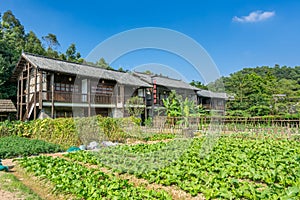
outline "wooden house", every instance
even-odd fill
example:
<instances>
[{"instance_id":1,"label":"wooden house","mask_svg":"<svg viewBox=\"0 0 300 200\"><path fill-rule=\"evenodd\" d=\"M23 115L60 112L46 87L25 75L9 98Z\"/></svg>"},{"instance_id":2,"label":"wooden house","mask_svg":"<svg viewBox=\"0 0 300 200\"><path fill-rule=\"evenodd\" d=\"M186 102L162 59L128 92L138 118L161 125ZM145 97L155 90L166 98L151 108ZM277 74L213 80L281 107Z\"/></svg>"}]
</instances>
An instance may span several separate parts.
<instances>
[{"instance_id":1,"label":"wooden house","mask_svg":"<svg viewBox=\"0 0 300 200\"><path fill-rule=\"evenodd\" d=\"M169 95L172 90L177 91L175 92L183 97L183 99L187 98L195 102L196 104L197 100L197 94L196 92L200 90L200 89L190 85L190 84L181 80L172 78L166 76L150 74L138 72L134 72L133 75L140 78L142 80L152 85L152 88L150 88L146 89L146 94L144 94L146 100L147 110L148 115L153 115L153 111L158 107L164 106L163 105L163 99L166 99Z\"/></svg>"},{"instance_id":2,"label":"wooden house","mask_svg":"<svg viewBox=\"0 0 300 200\"><path fill-rule=\"evenodd\" d=\"M23 53L22 54L13 72L12 79L17 82L17 115L19 120L27 120L48 117L54 118L61 117L84 116L90 116L100 114L104 116L121 117L125 116L125 103L128 98L139 93L145 93L147 88L151 88L152 85L130 74L101 68L83 64L79 64L31 54Z\"/></svg>"},{"instance_id":3,"label":"wooden house","mask_svg":"<svg viewBox=\"0 0 300 200\"><path fill-rule=\"evenodd\" d=\"M202 105L202 107L208 111L214 111L221 114L225 114L225 108L226 100L228 99L228 95L226 93L214 92L206 90L199 90L201 91L197 91L197 99L198 105Z\"/></svg>"}]
</instances>

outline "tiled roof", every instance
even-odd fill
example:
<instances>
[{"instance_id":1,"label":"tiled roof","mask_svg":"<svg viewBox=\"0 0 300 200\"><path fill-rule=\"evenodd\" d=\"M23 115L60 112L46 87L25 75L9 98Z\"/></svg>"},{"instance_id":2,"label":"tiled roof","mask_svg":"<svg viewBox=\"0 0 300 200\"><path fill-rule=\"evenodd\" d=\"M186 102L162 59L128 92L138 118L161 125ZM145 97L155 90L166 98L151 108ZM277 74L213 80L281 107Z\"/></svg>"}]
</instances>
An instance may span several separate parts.
<instances>
[{"instance_id":1,"label":"tiled roof","mask_svg":"<svg viewBox=\"0 0 300 200\"><path fill-rule=\"evenodd\" d=\"M150 84L152 84L152 81L155 80L157 85L160 85L171 88L176 88L192 90L200 90L200 89L190 85L188 83L178 79L175 79L164 76L149 74L137 72L134 72L133 75L134 75L145 81Z\"/></svg>"},{"instance_id":2,"label":"tiled roof","mask_svg":"<svg viewBox=\"0 0 300 200\"><path fill-rule=\"evenodd\" d=\"M77 75L102 79L114 80L121 84L127 85L131 85L145 87L152 87L149 84L134 76L129 73L127 73L105 69L88 65L75 63L46 57L42 56L34 55L26 53L22 53L22 58L26 60L39 69L52 71ZM14 72L13 77L16 78L16 74L21 70L17 68L23 66L16 66Z\"/></svg>"},{"instance_id":3,"label":"tiled roof","mask_svg":"<svg viewBox=\"0 0 300 200\"><path fill-rule=\"evenodd\" d=\"M17 111L12 101L8 99L0 99L0 112L17 112Z\"/></svg>"},{"instance_id":4,"label":"tiled roof","mask_svg":"<svg viewBox=\"0 0 300 200\"><path fill-rule=\"evenodd\" d=\"M197 92L198 97L199 96L206 97L214 98L227 99L228 97L226 93L214 92L206 90L201 90Z\"/></svg>"}]
</instances>

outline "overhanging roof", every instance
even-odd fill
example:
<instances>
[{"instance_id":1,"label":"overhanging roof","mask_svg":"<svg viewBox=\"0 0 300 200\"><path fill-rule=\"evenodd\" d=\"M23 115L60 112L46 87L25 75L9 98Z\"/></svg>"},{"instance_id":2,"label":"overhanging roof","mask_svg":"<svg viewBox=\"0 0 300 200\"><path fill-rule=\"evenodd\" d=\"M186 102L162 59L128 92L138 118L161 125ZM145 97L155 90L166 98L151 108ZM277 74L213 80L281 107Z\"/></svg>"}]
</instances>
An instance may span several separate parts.
<instances>
[{"instance_id":1,"label":"overhanging roof","mask_svg":"<svg viewBox=\"0 0 300 200\"><path fill-rule=\"evenodd\" d=\"M143 87L152 87L151 85L144 81L128 73L110 70L105 69L88 65L75 63L46 57L26 53L22 53L22 55L19 62L14 70L12 78L16 79L18 75L24 67L25 60L31 63L31 64L39 69L51 71L64 73L78 75L88 77L110 80L114 80L119 83L125 85L131 85Z\"/></svg>"},{"instance_id":2,"label":"overhanging roof","mask_svg":"<svg viewBox=\"0 0 300 200\"><path fill-rule=\"evenodd\" d=\"M134 72L133 74L149 84L152 84L152 81L155 80L157 85L160 85L171 88L177 88L191 90L200 90L200 89L190 85L190 84L181 80L177 79L175 79L164 76L149 74L138 72Z\"/></svg>"},{"instance_id":3,"label":"overhanging roof","mask_svg":"<svg viewBox=\"0 0 300 200\"><path fill-rule=\"evenodd\" d=\"M212 98L227 99L228 97L226 93L214 92L206 90L201 90L197 92L198 97L199 96Z\"/></svg>"}]
</instances>

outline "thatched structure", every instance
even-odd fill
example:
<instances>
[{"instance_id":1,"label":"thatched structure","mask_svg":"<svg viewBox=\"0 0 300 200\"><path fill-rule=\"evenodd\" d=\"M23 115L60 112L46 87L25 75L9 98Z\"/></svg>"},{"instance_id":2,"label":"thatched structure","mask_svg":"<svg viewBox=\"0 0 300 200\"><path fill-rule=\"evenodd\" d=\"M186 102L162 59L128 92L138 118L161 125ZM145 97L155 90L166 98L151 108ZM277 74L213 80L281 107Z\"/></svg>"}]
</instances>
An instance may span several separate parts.
<instances>
[{"instance_id":1,"label":"thatched structure","mask_svg":"<svg viewBox=\"0 0 300 200\"><path fill-rule=\"evenodd\" d=\"M12 114L16 113L17 111L14 104L13 103L10 99L0 99L0 121L3 121L9 118L9 115Z\"/></svg>"}]
</instances>

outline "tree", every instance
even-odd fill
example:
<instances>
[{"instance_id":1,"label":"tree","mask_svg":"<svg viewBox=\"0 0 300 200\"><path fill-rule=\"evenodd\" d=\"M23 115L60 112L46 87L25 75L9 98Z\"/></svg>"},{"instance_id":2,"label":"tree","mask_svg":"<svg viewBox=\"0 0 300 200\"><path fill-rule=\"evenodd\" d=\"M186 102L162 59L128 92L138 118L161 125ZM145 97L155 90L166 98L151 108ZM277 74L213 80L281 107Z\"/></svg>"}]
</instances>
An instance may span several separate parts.
<instances>
[{"instance_id":1,"label":"tree","mask_svg":"<svg viewBox=\"0 0 300 200\"><path fill-rule=\"evenodd\" d=\"M26 35L24 27L18 19L14 16L12 12L8 10L3 14L1 18L0 29L0 98L10 98L16 101L16 83L8 81L9 80L21 54L22 50L26 52L42 55L46 55L50 57L66 60L66 55L59 53L56 49L60 46L58 41L56 35L50 33L46 36L42 37L47 46L47 51L43 46L41 41L36 35L33 31L29 31ZM69 60L73 58L73 56L77 59L76 62L82 62L83 60L78 52L76 52L75 43L71 50L75 50L76 53L73 55L72 51L68 51Z\"/></svg>"},{"instance_id":2,"label":"tree","mask_svg":"<svg viewBox=\"0 0 300 200\"><path fill-rule=\"evenodd\" d=\"M153 75L153 74L150 70L146 70L144 73L149 75Z\"/></svg>"},{"instance_id":3,"label":"tree","mask_svg":"<svg viewBox=\"0 0 300 200\"><path fill-rule=\"evenodd\" d=\"M25 33L23 25L20 22L13 14L12 11L8 10L3 14L1 24L1 33L2 37L1 40L5 41L7 44L11 49L15 49L17 52L21 52L24 46L25 42Z\"/></svg>"},{"instance_id":4,"label":"tree","mask_svg":"<svg viewBox=\"0 0 300 200\"><path fill-rule=\"evenodd\" d=\"M59 54L56 50L60 45L57 39L56 35L52 34L53 33L48 33L48 35L47 36L43 36L42 39L46 42L47 46L46 56L47 55L49 57L55 58L59 58Z\"/></svg>"},{"instance_id":5,"label":"tree","mask_svg":"<svg viewBox=\"0 0 300 200\"><path fill-rule=\"evenodd\" d=\"M112 70L113 68L109 66L108 62L107 64L104 58L100 58L99 61L96 62L96 66L100 67L101 68L108 69Z\"/></svg>"},{"instance_id":6,"label":"tree","mask_svg":"<svg viewBox=\"0 0 300 200\"><path fill-rule=\"evenodd\" d=\"M60 46L60 43L59 43L57 38L56 35L52 34L53 33L48 33L48 35L47 36L43 36L42 39L46 42L47 46L47 49L49 49L49 48L53 50L54 49L55 49Z\"/></svg>"},{"instance_id":7,"label":"tree","mask_svg":"<svg viewBox=\"0 0 300 200\"><path fill-rule=\"evenodd\" d=\"M46 53L45 49L43 47L41 42L37 37L34 32L30 31L25 37L25 44L24 51L30 53L32 53L40 55L45 55Z\"/></svg>"},{"instance_id":8,"label":"tree","mask_svg":"<svg viewBox=\"0 0 300 200\"><path fill-rule=\"evenodd\" d=\"M3 15L1 19L0 33L0 57L1 55L0 62L1 66L0 69L0 98L10 98L15 99L16 95L16 84L12 83L8 81L10 78L15 65L19 58L21 52L24 47L25 42L24 37L24 28L18 19L13 15L11 11L6 11Z\"/></svg>"},{"instance_id":9,"label":"tree","mask_svg":"<svg viewBox=\"0 0 300 200\"><path fill-rule=\"evenodd\" d=\"M191 80L193 81L189 84L191 85L198 88L207 90L209 88L203 84L199 81Z\"/></svg>"},{"instance_id":10,"label":"tree","mask_svg":"<svg viewBox=\"0 0 300 200\"><path fill-rule=\"evenodd\" d=\"M81 55L80 53L76 51L76 47L74 43L72 43L66 51L66 52L65 56L66 60L73 62L77 62L82 63L83 61L82 57L81 59Z\"/></svg>"},{"instance_id":11,"label":"tree","mask_svg":"<svg viewBox=\"0 0 300 200\"><path fill-rule=\"evenodd\" d=\"M126 70L125 70L121 67L117 70L120 72L126 72Z\"/></svg>"},{"instance_id":12,"label":"tree","mask_svg":"<svg viewBox=\"0 0 300 200\"><path fill-rule=\"evenodd\" d=\"M229 75L229 77L223 77L208 85L209 89L216 87L222 80L227 93L234 95L235 99L234 101L229 101L226 103L228 114L233 115L241 115L246 116L251 114L253 116L257 115L274 114L278 113L282 114L283 110L287 110L287 112L296 112L294 108L297 102L292 103L293 99L300 98L300 66L291 67L275 65L274 69L267 66L252 68L245 68L239 71ZM286 97L282 100L276 100L278 94L284 94Z\"/></svg>"}]
</instances>

